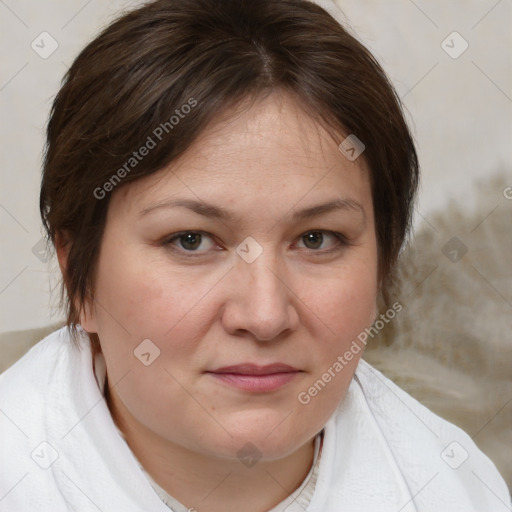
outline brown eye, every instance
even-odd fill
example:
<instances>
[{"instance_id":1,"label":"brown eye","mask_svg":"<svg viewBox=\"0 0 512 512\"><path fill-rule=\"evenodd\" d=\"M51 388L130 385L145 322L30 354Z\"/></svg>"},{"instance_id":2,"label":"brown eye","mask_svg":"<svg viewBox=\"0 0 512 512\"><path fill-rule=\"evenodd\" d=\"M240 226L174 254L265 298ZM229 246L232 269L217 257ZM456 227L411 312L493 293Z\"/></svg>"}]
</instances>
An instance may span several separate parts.
<instances>
[{"instance_id":1,"label":"brown eye","mask_svg":"<svg viewBox=\"0 0 512 512\"><path fill-rule=\"evenodd\" d=\"M201 245L202 235L198 233L187 233L189 234L182 235L178 238L182 247L187 250L195 250Z\"/></svg>"},{"instance_id":2,"label":"brown eye","mask_svg":"<svg viewBox=\"0 0 512 512\"><path fill-rule=\"evenodd\" d=\"M316 231L314 232L310 232L304 235L302 238L307 248L312 249L317 249L322 245L323 241L323 233L321 232Z\"/></svg>"},{"instance_id":3,"label":"brown eye","mask_svg":"<svg viewBox=\"0 0 512 512\"><path fill-rule=\"evenodd\" d=\"M348 243L344 235L340 233L321 230L316 230L305 233L300 237L300 241L304 244L301 248L305 248L319 253L328 252L345 247Z\"/></svg>"},{"instance_id":4,"label":"brown eye","mask_svg":"<svg viewBox=\"0 0 512 512\"><path fill-rule=\"evenodd\" d=\"M200 254L205 253L214 248L215 244L211 237L205 233L188 231L189 232L181 232L173 235L165 241L164 245L169 246L175 250L184 253L198 253Z\"/></svg>"}]
</instances>

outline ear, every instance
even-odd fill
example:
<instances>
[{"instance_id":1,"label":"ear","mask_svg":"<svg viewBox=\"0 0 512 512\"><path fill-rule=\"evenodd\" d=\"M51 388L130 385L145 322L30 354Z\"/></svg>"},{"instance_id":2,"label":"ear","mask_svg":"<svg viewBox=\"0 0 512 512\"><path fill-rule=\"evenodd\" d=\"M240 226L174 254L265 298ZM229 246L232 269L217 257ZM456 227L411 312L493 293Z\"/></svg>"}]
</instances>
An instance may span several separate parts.
<instances>
[{"instance_id":1,"label":"ear","mask_svg":"<svg viewBox=\"0 0 512 512\"><path fill-rule=\"evenodd\" d=\"M58 261L61 272L64 280L66 281L67 275L67 264L69 252L71 245L68 233L64 232L57 232L55 236L55 247Z\"/></svg>"},{"instance_id":2,"label":"ear","mask_svg":"<svg viewBox=\"0 0 512 512\"><path fill-rule=\"evenodd\" d=\"M67 285L68 277L67 270L69 253L72 246L72 240L68 232L63 231L55 234L55 247L58 261L62 276L67 290L70 290ZM81 309L78 300L74 299L75 308L79 313L79 323L84 330L91 333L96 333L97 331L95 310L92 299L89 296L85 298L84 306Z\"/></svg>"}]
</instances>

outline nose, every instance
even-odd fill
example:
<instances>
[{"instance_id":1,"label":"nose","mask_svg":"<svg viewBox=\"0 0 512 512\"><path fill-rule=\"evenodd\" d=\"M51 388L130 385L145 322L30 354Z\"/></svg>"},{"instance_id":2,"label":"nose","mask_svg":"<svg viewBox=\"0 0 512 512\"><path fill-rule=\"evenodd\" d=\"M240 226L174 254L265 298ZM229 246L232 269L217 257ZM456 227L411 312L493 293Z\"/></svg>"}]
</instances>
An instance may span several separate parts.
<instances>
[{"instance_id":1,"label":"nose","mask_svg":"<svg viewBox=\"0 0 512 512\"><path fill-rule=\"evenodd\" d=\"M297 298L293 292L289 275L285 274L283 267L275 259L267 258L262 255L252 263L247 263L241 259L237 261L235 269L230 273L230 296L225 304L222 319L225 331L233 335L243 335L249 333L260 341L269 341L274 340L296 329L299 323L299 317L297 309Z\"/></svg>"}]
</instances>

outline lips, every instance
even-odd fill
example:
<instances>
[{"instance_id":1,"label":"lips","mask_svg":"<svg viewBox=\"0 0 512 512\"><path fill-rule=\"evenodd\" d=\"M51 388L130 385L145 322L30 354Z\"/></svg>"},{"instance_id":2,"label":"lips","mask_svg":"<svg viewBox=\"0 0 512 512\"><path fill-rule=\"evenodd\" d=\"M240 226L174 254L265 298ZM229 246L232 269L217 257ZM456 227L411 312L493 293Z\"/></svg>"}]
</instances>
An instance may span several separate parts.
<instances>
[{"instance_id":1,"label":"lips","mask_svg":"<svg viewBox=\"0 0 512 512\"><path fill-rule=\"evenodd\" d=\"M295 368L285 364L278 363L262 366L247 363L245 364L223 367L213 371L212 373L220 374L224 374L228 373L232 374L249 375L259 376L266 375L270 375L280 373L290 373L300 371Z\"/></svg>"},{"instance_id":2,"label":"lips","mask_svg":"<svg viewBox=\"0 0 512 512\"><path fill-rule=\"evenodd\" d=\"M267 393L280 389L299 375L301 371L289 365L281 363L277 363L261 366L248 363L244 364L222 367L207 373L217 380L229 386L237 388L244 391L256 393Z\"/></svg>"}]
</instances>

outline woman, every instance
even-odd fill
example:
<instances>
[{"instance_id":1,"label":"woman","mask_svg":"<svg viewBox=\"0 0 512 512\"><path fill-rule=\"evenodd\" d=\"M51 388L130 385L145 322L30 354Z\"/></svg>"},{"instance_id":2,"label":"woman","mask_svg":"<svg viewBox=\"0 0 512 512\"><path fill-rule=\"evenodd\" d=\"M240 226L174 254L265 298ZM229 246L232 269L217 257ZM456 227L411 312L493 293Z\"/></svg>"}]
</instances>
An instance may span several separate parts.
<instances>
[{"instance_id":1,"label":"woman","mask_svg":"<svg viewBox=\"0 0 512 512\"><path fill-rule=\"evenodd\" d=\"M409 227L418 176L416 152L395 93L374 58L321 7L302 0L157 0L121 17L84 49L70 68L51 112L41 192L41 214L62 270L68 325L41 342L0 378L2 423L0 490L2 510L65 510L330 511L499 510L510 501L505 484L492 463L461 430L431 413L361 359L369 329L393 319L404 306L390 299L391 274Z\"/></svg>"}]
</instances>

